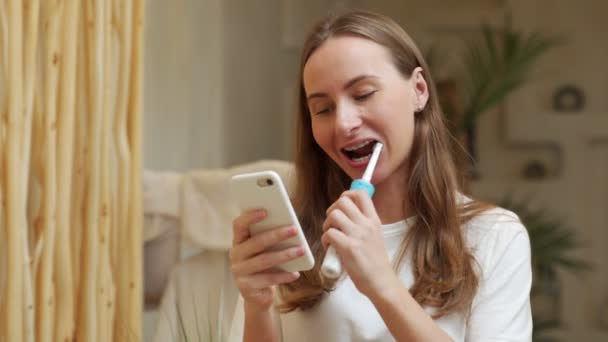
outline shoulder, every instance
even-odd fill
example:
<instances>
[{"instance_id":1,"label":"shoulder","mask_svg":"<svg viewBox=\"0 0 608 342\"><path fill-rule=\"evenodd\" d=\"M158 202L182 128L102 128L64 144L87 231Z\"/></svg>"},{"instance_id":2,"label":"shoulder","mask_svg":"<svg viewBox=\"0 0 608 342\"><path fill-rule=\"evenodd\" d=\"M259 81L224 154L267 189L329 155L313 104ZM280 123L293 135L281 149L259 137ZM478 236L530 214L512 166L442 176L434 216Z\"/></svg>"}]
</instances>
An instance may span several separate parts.
<instances>
[{"instance_id":1,"label":"shoulder","mask_svg":"<svg viewBox=\"0 0 608 342\"><path fill-rule=\"evenodd\" d=\"M497 207L481 213L470 221L466 226L466 234L471 251L475 260L475 265L479 278L479 285L471 306L471 314L467 324L467 340L474 341L504 340L515 341L531 341L532 323L530 300L530 295L532 280L532 267L530 242L527 230L514 212Z\"/></svg>"},{"instance_id":2,"label":"shoulder","mask_svg":"<svg viewBox=\"0 0 608 342\"><path fill-rule=\"evenodd\" d=\"M492 235L506 237L521 234L527 234L526 229L516 213L500 207L495 207L480 213L467 222L464 227L466 236L473 242L489 237Z\"/></svg>"},{"instance_id":3,"label":"shoulder","mask_svg":"<svg viewBox=\"0 0 608 342\"><path fill-rule=\"evenodd\" d=\"M493 270L497 264L507 258L530 259L530 243L528 233L525 227L522 223L517 215L511 211L499 207L495 207L479 214L466 223L464 227L465 239L468 246L473 254L483 273L487 274Z\"/></svg>"}]
</instances>

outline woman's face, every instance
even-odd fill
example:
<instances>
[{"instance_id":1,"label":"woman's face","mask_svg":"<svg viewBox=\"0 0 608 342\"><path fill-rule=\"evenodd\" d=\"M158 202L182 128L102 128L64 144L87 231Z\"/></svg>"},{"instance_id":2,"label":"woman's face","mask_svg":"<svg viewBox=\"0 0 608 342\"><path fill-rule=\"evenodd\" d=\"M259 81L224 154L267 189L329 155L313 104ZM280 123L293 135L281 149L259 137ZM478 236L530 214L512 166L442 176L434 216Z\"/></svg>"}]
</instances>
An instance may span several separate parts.
<instances>
[{"instance_id":1,"label":"woman's face","mask_svg":"<svg viewBox=\"0 0 608 342\"><path fill-rule=\"evenodd\" d=\"M405 79L395 66L387 49L381 45L363 38L347 36L331 38L321 45L310 57L304 66L303 81L311 117L313 136L319 146L353 179L361 177L368 163L374 142L381 142L384 146L371 182L377 185L384 182L399 171L406 167L409 154L413 143L414 127L414 113L424 107L428 98L428 90L420 69L417 67L409 79Z\"/></svg>"}]
</instances>

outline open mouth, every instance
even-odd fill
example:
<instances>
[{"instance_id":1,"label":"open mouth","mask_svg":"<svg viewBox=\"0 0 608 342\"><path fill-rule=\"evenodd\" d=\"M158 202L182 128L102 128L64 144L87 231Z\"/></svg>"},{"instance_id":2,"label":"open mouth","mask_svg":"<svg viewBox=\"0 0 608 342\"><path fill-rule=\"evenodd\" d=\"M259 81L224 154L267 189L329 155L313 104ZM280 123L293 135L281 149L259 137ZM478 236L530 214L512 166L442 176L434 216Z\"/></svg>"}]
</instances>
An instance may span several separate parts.
<instances>
[{"instance_id":1,"label":"open mouth","mask_svg":"<svg viewBox=\"0 0 608 342\"><path fill-rule=\"evenodd\" d=\"M352 161L356 163L366 161L370 158L374 148L376 140L369 140L353 146L346 147L341 150L344 155Z\"/></svg>"}]
</instances>

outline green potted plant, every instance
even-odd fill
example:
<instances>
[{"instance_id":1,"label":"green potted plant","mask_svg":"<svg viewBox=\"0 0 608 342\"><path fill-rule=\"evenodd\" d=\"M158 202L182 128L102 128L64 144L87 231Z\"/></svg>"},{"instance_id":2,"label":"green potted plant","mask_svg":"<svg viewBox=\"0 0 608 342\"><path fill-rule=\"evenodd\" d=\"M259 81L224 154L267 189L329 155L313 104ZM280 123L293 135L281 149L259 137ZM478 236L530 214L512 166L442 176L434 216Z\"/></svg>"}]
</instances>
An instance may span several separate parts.
<instances>
[{"instance_id":1,"label":"green potted plant","mask_svg":"<svg viewBox=\"0 0 608 342\"><path fill-rule=\"evenodd\" d=\"M472 39L465 40L466 48L462 60L463 68L461 74L438 80L437 84L439 99L453 136L457 138L465 148L468 155L475 161L475 123L482 114L499 105L505 100L507 96L530 81L530 76L534 68L542 56L562 42L561 38L544 34L538 31L526 32L514 30L510 16L506 16L502 27L493 28L486 24L481 24L479 31ZM427 52L427 58L432 72L437 66L438 58L441 54L435 46ZM472 172L471 177L476 177L475 166L460 155L459 161L468 163Z\"/></svg>"}]
</instances>

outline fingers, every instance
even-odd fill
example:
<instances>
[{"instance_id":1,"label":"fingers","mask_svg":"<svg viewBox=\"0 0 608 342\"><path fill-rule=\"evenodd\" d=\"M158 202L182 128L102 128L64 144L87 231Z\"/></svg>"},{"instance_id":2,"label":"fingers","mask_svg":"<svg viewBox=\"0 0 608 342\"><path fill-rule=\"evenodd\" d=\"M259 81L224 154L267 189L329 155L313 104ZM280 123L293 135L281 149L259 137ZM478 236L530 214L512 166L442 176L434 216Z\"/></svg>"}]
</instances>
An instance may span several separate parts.
<instances>
[{"instance_id":1,"label":"fingers","mask_svg":"<svg viewBox=\"0 0 608 342\"><path fill-rule=\"evenodd\" d=\"M338 200L333 203L326 211L327 216L322 228L325 231L330 228L337 228L345 232L349 233L354 222L360 222L360 220L364 218L362 214L353 201L348 196L341 196Z\"/></svg>"},{"instance_id":2,"label":"fingers","mask_svg":"<svg viewBox=\"0 0 608 342\"><path fill-rule=\"evenodd\" d=\"M294 281L299 277L299 272L285 272L277 270L277 266L287 261L293 260L305 254L305 250L302 246L292 247L276 251L269 251L269 248L298 234L295 226L286 226L273 229L251 236L250 231L250 226L263 220L266 216L265 210L253 210L244 213L233 221L233 247L230 251L231 270L240 292L246 297L254 301L263 302L260 298L260 293L268 293L269 287ZM247 293L258 293L247 297Z\"/></svg>"},{"instance_id":3,"label":"fingers","mask_svg":"<svg viewBox=\"0 0 608 342\"><path fill-rule=\"evenodd\" d=\"M370 200L368 195L363 191L345 191L336 202L333 203L326 211L327 217L324 223L323 228L325 231L330 228L337 228L348 234L352 232L352 228L356 223L363 224L366 222L380 223L372 201Z\"/></svg>"},{"instance_id":4,"label":"fingers","mask_svg":"<svg viewBox=\"0 0 608 342\"><path fill-rule=\"evenodd\" d=\"M324 222L322 227L325 232L330 228L339 229L347 233L347 234L352 232L353 223L341 209L334 209L329 213Z\"/></svg>"},{"instance_id":5,"label":"fingers","mask_svg":"<svg viewBox=\"0 0 608 342\"><path fill-rule=\"evenodd\" d=\"M269 251L250 258L234 261L232 263L232 273L236 275L248 275L257 273L271 269L283 263L297 258L305 254L304 248L300 246L287 248L279 251Z\"/></svg>"},{"instance_id":6,"label":"fingers","mask_svg":"<svg viewBox=\"0 0 608 342\"><path fill-rule=\"evenodd\" d=\"M323 235L321 239L322 244L326 250L329 245L335 248L339 255L341 255L343 250L347 248L351 242L351 239L343 232L339 230L334 228L329 228Z\"/></svg>"},{"instance_id":7,"label":"fingers","mask_svg":"<svg viewBox=\"0 0 608 342\"><path fill-rule=\"evenodd\" d=\"M254 224L262 221L266 216L266 211L262 209L258 209L245 212L236 218L233 222L233 246L241 243L249 238L250 234L249 227Z\"/></svg>"},{"instance_id":8,"label":"fingers","mask_svg":"<svg viewBox=\"0 0 608 342\"><path fill-rule=\"evenodd\" d=\"M370 219L379 220L376 210L372 201L368 194L364 191L360 190L350 190L344 192L341 196L345 197L351 200L362 214L366 217Z\"/></svg>"},{"instance_id":9,"label":"fingers","mask_svg":"<svg viewBox=\"0 0 608 342\"><path fill-rule=\"evenodd\" d=\"M342 211L353 221L357 221L363 218L363 214L356 204L345 192L342 196L327 209L326 214L328 215L334 210L338 209Z\"/></svg>"},{"instance_id":10,"label":"fingers","mask_svg":"<svg viewBox=\"0 0 608 342\"><path fill-rule=\"evenodd\" d=\"M230 255L232 271L236 278L240 278L244 276L248 277L255 274L271 270L281 264L299 257L305 254L305 249L301 246L291 247L276 251L268 250L272 247L285 240L297 235L297 228L291 225L268 230L255 235L251 236L249 232L250 226L263 220L266 216L265 210L253 210L244 213L238 217L233 222L233 246L230 251Z\"/></svg>"},{"instance_id":11,"label":"fingers","mask_svg":"<svg viewBox=\"0 0 608 342\"><path fill-rule=\"evenodd\" d=\"M264 251L282 241L297 235L297 231L295 227L290 225L291 226L287 226L269 230L258 234L233 247L231 251L231 258L237 261L247 259Z\"/></svg>"}]
</instances>

